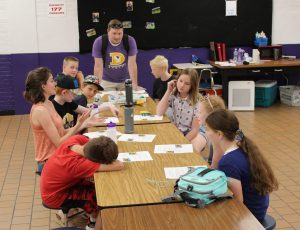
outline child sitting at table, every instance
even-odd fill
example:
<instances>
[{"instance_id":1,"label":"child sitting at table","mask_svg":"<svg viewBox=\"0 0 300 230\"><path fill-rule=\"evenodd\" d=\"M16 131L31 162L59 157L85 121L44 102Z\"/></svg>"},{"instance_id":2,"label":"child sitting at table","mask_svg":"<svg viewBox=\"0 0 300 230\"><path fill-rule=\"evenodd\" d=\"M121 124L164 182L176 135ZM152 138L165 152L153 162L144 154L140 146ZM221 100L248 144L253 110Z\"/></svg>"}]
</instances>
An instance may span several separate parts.
<instances>
[{"instance_id":1,"label":"child sitting at table","mask_svg":"<svg viewBox=\"0 0 300 230\"><path fill-rule=\"evenodd\" d=\"M150 61L150 65L153 76L156 78L153 84L153 89L152 98L157 102L161 100L167 90L168 82L175 79L176 78L169 73L168 72L168 61L164 56L158 55L155 58Z\"/></svg>"},{"instance_id":2,"label":"child sitting at table","mask_svg":"<svg viewBox=\"0 0 300 230\"><path fill-rule=\"evenodd\" d=\"M89 109L83 106L79 105L73 101L74 97L74 94L72 90L77 88L76 81L70 76L62 74L59 74L56 79L57 84L55 89L56 93L53 99L51 100L57 112L63 120L65 130L66 129L70 128L76 125L77 119L77 114L81 114L86 113ZM108 105L110 106L104 105L100 105L98 109L99 112L105 111L110 109L115 116L119 115L118 114L118 109L112 104Z\"/></svg>"},{"instance_id":3,"label":"child sitting at table","mask_svg":"<svg viewBox=\"0 0 300 230\"><path fill-rule=\"evenodd\" d=\"M199 105L199 112L197 117L200 125L201 125L199 132L201 134L202 138L196 143L195 142L195 147L197 150L199 152L203 150L208 142L205 130L205 120L208 115L212 112L217 109L225 109L225 104L223 99L217 95L210 95L208 94L201 98ZM218 145L213 146L212 143L209 143L209 152L208 163L210 163L212 168L217 168L217 163L222 155L220 149Z\"/></svg>"},{"instance_id":4,"label":"child sitting at table","mask_svg":"<svg viewBox=\"0 0 300 230\"><path fill-rule=\"evenodd\" d=\"M50 208L82 208L90 217L88 221L87 229L100 229L101 223L100 225L101 219L98 214L98 213L95 189L95 185L87 179L93 176L96 171L112 171L124 169L123 163L117 160L118 154L118 148L114 141L109 138L104 136L90 140L86 137L82 135L75 135L67 140L58 148L50 159L45 164L41 178L40 184L41 196L44 204Z\"/></svg>"},{"instance_id":5,"label":"child sitting at table","mask_svg":"<svg viewBox=\"0 0 300 230\"><path fill-rule=\"evenodd\" d=\"M183 69L177 76L177 80L173 80L168 83L168 87L166 92L161 100L157 105L156 111L157 115L164 115L168 108L170 108L173 114L173 119L172 121L188 140L192 143L194 148L196 143L203 139L199 132L200 125L197 119L199 103L201 96L198 91L199 83L199 77L197 71L194 69ZM196 149L193 150L197 151Z\"/></svg>"},{"instance_id":6,"label":"child sitting at table","mask_svg":"<svg viewBox=\"0 0 300 230\"><path fill-rule=\"evenodd\" d=\"M267 209L269 205L269 193L278 189L278 183L270 166L254 142L249 139L242 131L239 127L239 121L233 113L223 109L218 109L209 114L206 119L206 133L209 139L213 143L218 143L223 153L223 155L218 164L218 169L224 172L228 178L228 186L233 193L234 197L245 204L245 205L261 223L264 220Z\"/></svg>"},{"instance_id":7,"label":"child sitting at table","mask_svg":"<svg viewBox=\"0 0 300 230\"><path fill-rule=\"evenodd\" d=\"M63 61L63 69L62 73L66 75L68 75L74 78L78 81L79 87L81 90L83 86L84 76L82 72L78 70L79 66L79 59L75 58L77 57L67 56L69 57L65 57Z\"/></svg>"}]
</instances>

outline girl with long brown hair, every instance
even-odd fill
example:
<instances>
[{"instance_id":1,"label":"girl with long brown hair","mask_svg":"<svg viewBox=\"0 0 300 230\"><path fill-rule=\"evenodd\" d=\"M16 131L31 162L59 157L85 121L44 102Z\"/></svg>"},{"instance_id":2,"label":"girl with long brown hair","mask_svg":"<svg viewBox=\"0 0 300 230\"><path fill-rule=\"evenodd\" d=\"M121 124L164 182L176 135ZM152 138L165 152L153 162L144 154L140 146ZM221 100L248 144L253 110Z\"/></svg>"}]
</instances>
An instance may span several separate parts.
<instances>
[{"instance_id":1,"label":"girl with long brown hair","mask_svg":"<svg viewBox=\"0 0 300 230\"><path fill-rule=\"evenodd\" d=\"M244 203L253 214L259 221L263 221L269 204L269 193L278 189L278 182L269 164L253 141L250 140L242 131L239 127L239 122L236 116L232 113L223 109L213 111L206 119L206 133L211 142L218 144L223 152L223 155L218 164L218 169L224 172L228 178L228 185L232 192L235 198Z\"/></svg>"},{"instance_id":2,"label":"girl with long brown hair","mask_svg":"<svg viewBox=\"0 0 300 230\"><path fill-rule=\"evenodd\" d=\"M162 98L157 105L156 113L159 115L164 115L169 107L170 112L172 115L172 121L176 126L192 144L197 143L199 138L202 138L199 133L199 129L200 125L197 119L200 96L199 91L199 77L197 71L194 69L184 69L177 74L176 80L171 80L168 84L167 90Z\"/></svg>"}]
</instances>

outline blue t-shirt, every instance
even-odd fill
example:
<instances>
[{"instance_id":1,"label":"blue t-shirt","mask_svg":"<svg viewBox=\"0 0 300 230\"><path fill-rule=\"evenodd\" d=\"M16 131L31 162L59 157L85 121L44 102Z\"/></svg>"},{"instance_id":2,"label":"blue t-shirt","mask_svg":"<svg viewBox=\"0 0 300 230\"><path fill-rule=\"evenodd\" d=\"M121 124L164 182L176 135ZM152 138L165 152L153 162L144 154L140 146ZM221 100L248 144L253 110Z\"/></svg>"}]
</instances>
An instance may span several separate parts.
<instances>
[{"instance_id":1,"label":"blue t-shirt","mask_svg":"<svg viewBox=\"0 0 300 230\"><path fill-rule=\"evenodd\" d=\"M260 222L264 219L267 209L269 205L269 196L267 195L263 196L259 195L258 191L251 187L251 175L249 162L245 154L241 148L232 151L224 155L219 162L219 170L223 171L226 175L228 177L236 179L240 181L242 186L243 192L243 199L245 205Z\"/></svg>"}]
</instances>

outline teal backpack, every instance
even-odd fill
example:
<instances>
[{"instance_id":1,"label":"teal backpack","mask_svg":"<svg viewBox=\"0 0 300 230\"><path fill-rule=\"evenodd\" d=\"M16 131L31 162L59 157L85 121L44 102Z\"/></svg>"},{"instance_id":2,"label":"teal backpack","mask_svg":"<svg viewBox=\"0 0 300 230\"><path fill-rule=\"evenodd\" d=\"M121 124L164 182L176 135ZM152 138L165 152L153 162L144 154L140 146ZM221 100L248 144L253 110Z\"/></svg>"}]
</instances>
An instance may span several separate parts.
<instances>
[{"instance_id":1,"label":"teal backpack","mask_svg":"<svg viewBox=\"0 0 300 230\"><path fill-rule=\"evenodd\" d=\"M186 204L192 207L202 208L206 205L211 203L214 201L219 199L232 198L232 196L227 194L226 193L228 189L227 184L227 178L225 174L221 171L204 167L198 167L181 176L177 181L174 187L174 197L177 199L183 200Z\"/></svg>"}]
</instances>

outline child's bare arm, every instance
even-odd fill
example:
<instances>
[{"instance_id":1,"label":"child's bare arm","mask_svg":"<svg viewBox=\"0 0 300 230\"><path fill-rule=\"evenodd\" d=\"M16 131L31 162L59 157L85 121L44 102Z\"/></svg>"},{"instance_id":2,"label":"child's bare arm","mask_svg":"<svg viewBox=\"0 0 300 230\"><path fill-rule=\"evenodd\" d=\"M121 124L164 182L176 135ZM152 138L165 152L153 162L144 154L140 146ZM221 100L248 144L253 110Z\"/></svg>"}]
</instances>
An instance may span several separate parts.
<instances>
[{"instance_id":1,"label":"child's bare arm","mask_svg":"<svg viewBox=\"0 0 300 230\"><path fill-rule=\"evenodd\" d=\"M116 160L110 164L101 164L98 169L97 171L116 171L124 169L124 165L123 162L119 161L120 160Z\"/></svg>"}]
</instances>

